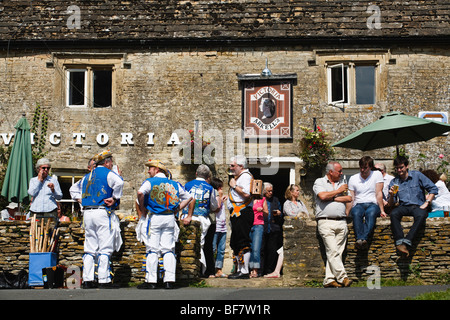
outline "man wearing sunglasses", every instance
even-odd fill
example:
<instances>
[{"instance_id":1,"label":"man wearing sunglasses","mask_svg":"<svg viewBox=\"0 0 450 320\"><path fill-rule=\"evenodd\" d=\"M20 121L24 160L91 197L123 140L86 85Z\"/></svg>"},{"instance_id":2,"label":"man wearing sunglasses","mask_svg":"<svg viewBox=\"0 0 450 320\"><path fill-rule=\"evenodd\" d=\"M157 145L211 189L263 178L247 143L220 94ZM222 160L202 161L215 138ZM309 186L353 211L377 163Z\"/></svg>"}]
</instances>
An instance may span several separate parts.
<instances>
[{"instance_id":1,"label":"man wearing sunglasses","mask_svg":"<svg viewBox=\"0 0 450 320\"><path fill-rule=\"evenodd\" d=\"M60 200L62 197L62 192L60 186L56 177L48 175L51 167L49 159L41 158L36 162L36 168L38 175L30 180L28 192L31 198L31 204L30 208L31 214L36 214L38 218L57 218L57 204L56 200Z\"/></svg>"}]
</instances>

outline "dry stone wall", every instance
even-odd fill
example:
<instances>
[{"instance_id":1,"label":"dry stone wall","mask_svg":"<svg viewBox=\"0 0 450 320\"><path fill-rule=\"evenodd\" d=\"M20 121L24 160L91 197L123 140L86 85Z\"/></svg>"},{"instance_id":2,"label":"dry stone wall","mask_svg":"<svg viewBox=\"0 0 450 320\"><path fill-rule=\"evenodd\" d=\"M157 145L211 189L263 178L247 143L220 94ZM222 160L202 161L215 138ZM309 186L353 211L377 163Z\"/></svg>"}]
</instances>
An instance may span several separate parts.
<instances>
[{"instance_id":1,"label":"dry stone wall","mask_svg":"<svg viewBox=\"0 0 450 320\"><path fill-rule=\"evenodd\" d=\"M125 285L144 281L145 272L142 268L146 252L145 246L136 240L135 226L137 222L121 222L123 244L119 252L113 254L111 259L115 282ZM29 223L25 222L16 221L12 222L0 222L0 271L18 272L23 269L28 271L29 251ZM177 282L184 283L194 282L199 279L200 265L199 261L200 255L200 227L198 222L193 221L188 227L180 226L180 232L179 241L176 246L177 264ZM82 262L84 238L84 230L79 223L61 223L58 250L58 263L67 267L77 267L82 268Z\"/></svg>"},{"instance_id":2,"label":"dry stone wall","mask_svg":"<svg viewBox=\"0 0 450 320\"><path fill-rule=\"evenodd\" d=\"M409 258L401 259L396 251L390 228L390 223L389 219L378 218L372 239L369 243L369 250L356 250L353 223L349 222L349 233L346 250L344 256L346 270L350 278L354 280L366 282L375 272L368 267L378 267L382 279L389 279L406 280L417 279L425 283L431 284L441 281L444 277L448 277L450 270L450 220L446 218L429 218L424 229L419 234L413 245ZM315 281L322 283L324 277L326 258L322 240L317 231L317 223L312 220L303 220L287 217L284 226L284 284L291 285ZM407 233L412 224L413 218L405 217L401 223Z\"/></svg>"},{"instance_id":3,"label":"dry stone wall","mask_svg":"<svg viewBox=\"0 0 450 320\"><path fill-rule=\"evenodd\" d=\"M409 259L400 259L396 252L390 229L389 219L379 218L368 250L361 251L355 250L355 240L352 223L349 221L349 233L345 257L345 267L351 279L364 282L374 273L367 268L377 266L383 279L411 280L417 279L424 283L431 284L441 281L450 275L450 220L446 218L430 218L414 243ZM312 282L322 283L325 271L325 251L314 220L304 220L286 217L284 228L284 265L281 286L297 286ZM112 264L116 282L124 284L144 282L145 272L141 270L146 248L136 240L135 222L126 222L121 224L124 244L119 252L113 254ZM17 272L23 269L28 270L29 249L28 222L0 222L0 270L4 271ZM181 227L180 237L176 247L177 259L177 281L183 283L191 283L199 280L200 264L200 225L193 221L189 227ZM68 267L73 266L82 267L84 232L79 223L62 224L61 232L58 263ZM402 223L406 231L412 225L412 219L406 217Z\"/></svg>"}]
</instances>

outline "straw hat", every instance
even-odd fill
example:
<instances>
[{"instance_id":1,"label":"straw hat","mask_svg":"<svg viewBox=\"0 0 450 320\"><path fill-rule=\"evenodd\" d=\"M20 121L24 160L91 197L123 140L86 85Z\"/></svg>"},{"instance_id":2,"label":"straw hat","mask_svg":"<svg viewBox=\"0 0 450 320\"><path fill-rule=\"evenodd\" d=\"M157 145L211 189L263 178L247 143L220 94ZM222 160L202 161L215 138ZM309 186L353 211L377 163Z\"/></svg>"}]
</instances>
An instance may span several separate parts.
<instances>
[{"instance_id":1,"label":"straw hat","mask_svg":"<svg viewBox=\"0 0 450 320\"><path fill-rule=\"evenodd\" d=\"M112 152L109 150L107 150L100 153L99 153L93 157L93 159L96 164L103 160L107 158L112 157Z\"/></svg>"},{"instance_id":2,"label":"straw hat","mask_svg":"<svg viewBox=\"0 0 450 320\"><path fill-rule=\"evenodd\" d=\"M167 177L169 175L169 171L167 167L160 161L158 160L154 160L150 159L144 164L148 167L156 167L162 170Z\"/></svg>"}]
</instances>

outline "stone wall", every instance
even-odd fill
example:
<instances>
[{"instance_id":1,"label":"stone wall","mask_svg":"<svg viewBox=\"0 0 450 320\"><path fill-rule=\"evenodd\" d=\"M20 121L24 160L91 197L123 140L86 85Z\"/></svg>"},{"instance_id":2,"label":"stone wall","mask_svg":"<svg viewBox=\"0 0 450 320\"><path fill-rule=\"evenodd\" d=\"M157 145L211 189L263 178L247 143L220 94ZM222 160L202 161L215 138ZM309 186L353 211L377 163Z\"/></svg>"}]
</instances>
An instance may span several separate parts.
<instances>
[{"instance_id":1,"label":"stone wall","mask_svg":"<svg viewBox=\"0 0 450 320\"><path fill-rule=\"evenodd\" d=\"M121 222L123 244L120 251L114 253L111 260L114 274L114 281L123 285L130 283L144 282L145 273L142 269L143 263L146 253L145 246L136 240L135 226L137 222ZM18 221L12 222L0 222L0 270L4 271L17 272L23 269L28 271L29 251L29 223ZM190 226L186 227L180 225L180 232L179 241L176 246L177 262L177 282L187 283L199 280L200 266L199 262L200 254L200 227L198 222L192 221ZM60 228L58 264L68 267L75 266L81 269L83 252L84 236L84 230L79 223L61 223Z\"/></svg>"},{"instance_id":2,"label":"stone wall","mask_svg":"<svg viewBox=\"0 0 450 320\"><path fill-rule=\"evenodd\" d=\"M62 97L64 77L62 61L55 59L55 68L47 68L45 63L52 60L52 49L36 49L31 53L12 49L8 54L0 52L0 69L5 70L4 81L0 81L0 113L0 133L15 133L14 126L24 111L30 123L37 103L48 112L49 120L45 150L55 172L85 170L88 159L98 152L110 149L124 177L124 194L121 200L121 208L128 214L132 212L138 188L148 176L143 163L150 158L157 158L167 163L175 179L184 184L195 176L186 172L185 167L173 163L172 152L176 146L166 144L176 129L194 129L194 121L199 119L201 131L213 129L223 133L223 151L229 146L225 138L225 130L242 129L242 94L236 74L260 73L264 66L265 58L269 58L269 67L275 75L293 71L299 77L293 89L293 139L279 143L279 157L292 157L300 154L299 142L302 136L299 126L312 127L314 117L319 125L328 133L330 141L336 142L393 109L417 116L419 111L448 111L448 91L450 59L445 48L410 48L383 46L365 51L358 46L318 46L260 47L220 47L123 49L132 68L123 70L119 64L115 71L115 105L110 108L67 108ZM327 84L325 63L330 60L346 59L380 60L379 98L374 105L349 105L342 109L327 103ZM450 154L449 136L441 136L427 142L407 144L407 152L410 156L412 170L420 167L418 153L426 154L428 168L435 168L440 164L439 154ZM384 160L391 169L394 147L367 152L338 148L336 158L343 162L344 168L357 169L357 160L363 155L370 155L378 161ZM227 159L224 155L214 167L216 175L226 181ZM132 133L134 145L121 145L121 133ZM95 138L102 132L109 134L109 143L105 146L99 145ZM59 144L51 144L48 136L54 132L61 133ZM90 52L106 51L94 49L73 51L85 54L85 62L91 61ZM76 145L72 133L86 133L81 145ZM147 145L147 133L154 133L154 145ZM284 191L290 181L275 187ZM0 139L0 145L5 146L4 139ZM296 183L300 179L296 169ZM245 143L247 155L249 145Z\"/></svg>"},{"instance_id":3,"label":"stone wall","mask_svg":"<svg viewBox=\"0 0 450 320\"><path fill-rule=\"evenodd\" d=\"M446 218L429 218L424 229L419 233L408 258L400 258L396 251L390 228L390 220L378 218L375 230L368 250L355 250L355 239L352 222L349 223L349 233L346 251L344 255L346 271L351 279L364 282L375 273L366 270L371 266L377 266L380 270L382 279L408 280L418 278L425 283L432 284L441 279L450 272L450 220ZM314 281L322 283L325 272L325 264L326 258L322 240L317 231L317 223L312 220L305 221L294 218L286 218L284 226L284 280L285 285L291 285ZM412 224L413 218L405 217L402 224L406 232Z\"/></svg>"},{"instance_id":4,"label":"stone wall","mask_svg":"<svg viewBox=\"0 0 450 320\"><path fill-rule=\"evenodd\" d=\"M352 223L349 223L349 234L345 257L345 267L351 279L365 282L372 273L367 271L368 266L379 266L382 279L409 280L419 278L423 283L432 284L449 275L450 267L450 220L446 218L429 218L425 228L419 235L408 259L399 259L391 235L389 219L379 218L368 250L360 251L355 250L355 241ZM303 285L308 282L323 282L325 270L325 255L322 241L317 232L316 222L312 220L302 220L288 217L284 223L284 273L281 283L285 286L294 286ZM145 274L142 270L142 264L145 254L145 247L136 241L135 222L122 222L121 226L124 244L119 252L113 254L112 263L116 281L123 284L143 282ZM28 270L28 255L29 251L28 222L0 222L0 270L17 272L23 269ZM192 222L190 227L181 227L180 238L176 248L177 256L177 282L188 283L199 280L200 235L198 222ZM84 232L78 223L62 224L61 232L58 263L67 266L82 266ZM412 223L412 219L404 218L403 226L407 231Z\"/></svg>"}]
</instances>

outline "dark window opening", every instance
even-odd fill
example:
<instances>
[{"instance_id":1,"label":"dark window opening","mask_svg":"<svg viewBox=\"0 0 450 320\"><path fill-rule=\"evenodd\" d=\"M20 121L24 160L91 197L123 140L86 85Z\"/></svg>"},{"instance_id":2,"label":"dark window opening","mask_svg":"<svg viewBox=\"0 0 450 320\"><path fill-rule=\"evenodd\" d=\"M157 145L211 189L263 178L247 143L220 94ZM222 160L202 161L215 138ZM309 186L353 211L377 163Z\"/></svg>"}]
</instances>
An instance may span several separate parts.
<instances>
[{"instance_id":1,"label":"dark window opening","mask_svg":"<svg viewBox=\"0 0 450 320\"><path fill-rule=\"evenodd\" d=\"M355 66L356 98L356 104L375 104L375 66Z\"/></svg>"},{"instance_id":2,"label":"dark window opening","mask_svg":"<svg viewBox=\"0 0 450 320\"><path fill-rule=\"evenodd\" d=\"M112 103L112 70L93 70L93 106L98 108L111 107Z\"/></svg>"},{"instance_id":3,"label":"dark window opening","mask_svg":"<svg viewBox=\"0 0 450 320\"><path fill-rule=\"evenodd\" d=\"M69 74L69 89L68 96L69 94L68 105L85 105L85 71L70 71Z\"/></svg>"}]
</instances>

